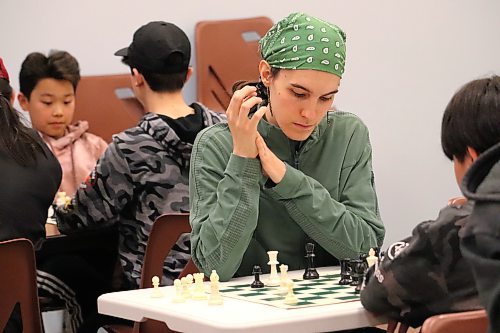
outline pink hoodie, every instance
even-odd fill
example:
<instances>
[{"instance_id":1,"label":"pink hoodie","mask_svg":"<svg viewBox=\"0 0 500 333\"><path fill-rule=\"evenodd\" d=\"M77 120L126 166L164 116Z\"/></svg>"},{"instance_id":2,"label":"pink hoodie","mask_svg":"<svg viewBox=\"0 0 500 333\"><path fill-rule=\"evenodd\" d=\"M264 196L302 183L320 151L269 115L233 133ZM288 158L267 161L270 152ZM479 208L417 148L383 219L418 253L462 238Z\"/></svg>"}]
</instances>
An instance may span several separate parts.
<instances>
[{"instance_id":1,"label":"pink hoodie","mask_svg":"<svg viewBox=\"0 0 500 333\"><path fill-rule=\"evenodd\" d=\"M64 191L69 196L73 196L81 182L85 180L95 166L97 161L107 147L107 143L101 138L93 134L86 132L89 126L87 121L79 121L73 125L69 125L64 136L58 139L40 133L43 139L56 157L61 165L63 171L63 175L59 191Z\"/></svg>"}]
</instances>

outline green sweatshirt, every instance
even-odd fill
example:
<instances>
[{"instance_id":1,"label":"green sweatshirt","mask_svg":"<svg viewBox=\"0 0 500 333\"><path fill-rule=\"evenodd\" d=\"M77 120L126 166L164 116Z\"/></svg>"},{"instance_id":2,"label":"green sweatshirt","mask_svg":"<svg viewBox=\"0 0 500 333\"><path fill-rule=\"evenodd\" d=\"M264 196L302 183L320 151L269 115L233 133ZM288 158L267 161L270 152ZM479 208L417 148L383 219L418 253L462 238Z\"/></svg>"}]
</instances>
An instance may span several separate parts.
<instances>
[{"instance_id":1,"label":"green sweatshirt","mask_svg":"<svg viewBox=\"0 0 500 333\"><path fill-rule=\"evenodd\" d=\"M279 250L278 261L288 265L290 270L305 268L305 244L312 240L317 244L315 261L318 267L335 264L337 258L354 258L374 247L381 245L385 231L379 215L371 161L371 148L366 126L353 114L338 111L328 113L304 143L296 150L296 143L286 137L281 129L263 120L259 123L258 130L268 146L286 165L286 174L279 184L273 184L262 174L259 158L244 158L232 154L232 138L227 124L217 124L199 133L193 148L190 171L190 210L192 258L197 266L208 275L212 269L216 269L222 282L236 276L251 275L253 265L260 265L264 272L268 271L268 257L266 251Z\"/></svg>"}]
</instances>

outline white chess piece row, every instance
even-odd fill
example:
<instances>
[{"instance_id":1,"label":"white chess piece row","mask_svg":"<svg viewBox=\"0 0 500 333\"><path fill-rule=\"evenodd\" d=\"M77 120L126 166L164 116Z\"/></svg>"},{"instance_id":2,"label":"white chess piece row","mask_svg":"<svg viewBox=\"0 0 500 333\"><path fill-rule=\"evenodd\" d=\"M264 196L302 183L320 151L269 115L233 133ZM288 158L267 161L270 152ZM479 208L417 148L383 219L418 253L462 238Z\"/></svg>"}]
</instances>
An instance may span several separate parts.
<instances>
[{"instance_id":1,"label":"white chess piece row","mask_svg":"<svg viewBox=\"0 0 500 333\"><path fill-rule=\"evenodd\" d=\"M210 298L206 294L203 282L204 277L204 273L196 273L193 275L189 274L185 277L174 280L175 294L172 300L173 303L184 303L187 299L200 300L208 300L209 305L219 305L223 304L223 299L219 291L219 277L215 270L212 270L212 274L210 276ZM151 295L154 298L160 298L164 296L159 288L160 280L156 275L152 279L153 289ZM194 286L192 289L193 283L194 279Z\"/></svg>"}]
</instances>

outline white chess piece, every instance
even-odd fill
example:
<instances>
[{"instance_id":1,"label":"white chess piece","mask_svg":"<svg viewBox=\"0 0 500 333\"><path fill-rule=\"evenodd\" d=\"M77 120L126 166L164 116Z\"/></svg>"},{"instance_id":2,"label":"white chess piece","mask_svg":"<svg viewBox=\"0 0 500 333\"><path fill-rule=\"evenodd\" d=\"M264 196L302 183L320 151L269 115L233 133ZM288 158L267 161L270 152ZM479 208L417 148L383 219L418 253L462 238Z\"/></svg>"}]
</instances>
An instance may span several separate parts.
<instances>
[{"instance_id":1,"label":"white chess piece","mask_svg":"<svg viewBox=\"0 0 500 333\"><path fill-rule=\"evenodd\" d=\"M153 289L151 295L152 298L158 298L163 297L163 295L159 288L160 280L158 276L153 276L152 281Z\"/></svg>"},{"instance_id":2,"label":"white chess piece","mask_svg":"<svg viewBox=\"0 0 500 333\"><path fill-rule=\"evenodd\" d=\"M286 265L282 264L281 266L280 264L280 287L278 293L282 295L283 295L287 294L288 290L288 281L289 281L287 272L288 270L288 265Z\"/></svg>"},{"instance_id":3,"label":"white chess piece","mask_svg":"<svg viewBox=\"0 0 500 333\"><path fill-rule=\"evenodd\" d=\"M219 277L215 270L212 270L212 272L210 276L210 285L211 291L208 303L210 305L222 305L223 303L223 299L219 291Z\"/></svg>"},{"instance_id":4,"label":"white chess piece","mask_svg":"<svg viewBox=\"0 0 500 333\"><path fill-rule=\"evenodd\" d=\"M287 285L288 291L288 292L285 298L285 304L290 305L294 305L298 303L298 300L293 291L293 289L294 285L292 281L289 280Z\"/></svg>"},{"instance_id":5,"label":"white chess piece","mask_svg":"<svg viewBox=\"0 0 500 333\"><path fill-rule=\"evenodd\" d=\"M203 283L204 273L194 273L194 278L195 282L194 287L194 291L192 295L192 298L196 300L204 300L208 298L205 292Z\"/></svg>"},{"instance_id":6,"label":"white chess piece","mask_svg":"<svg viewBox=\"0 0 500 333\"><path fill-rule=\"evenodd\" d=\"M372 248L371 247L369 251L369 255L366 259L367 263L368 263L368 267L370 267L376 264L378 260L378 259L375 255L375 250Z\"/></svg>"},{"instance_id":7,"label":"white chess piece","mask_svg":"<svg viewBox=\"0 0 500 333\"><path fill-rule=\"evenodd\" d=\"M56 206L64 206L66 203L66 192L60 191L61 192L57 192L55 202Z\"/></svg>"},{"instance_id":8,"label":"white chess piece","mask_svg":"<svg viewBox=\"0 0 500 333\"><path fill-rule=\"evenodd\" d=\"M182 284L180 279L175 279L174 282L175 291L175 295L173 299L172 300L173 303L181 303L185 302L185 298L183 296Z\"/></svg>"},{"instance_id":9,"label":"white chess piece","mask_svg":"<svg viewBox=\"0 0 500 333\"><path fill-rule=\"evenodd\" d=\"M182 296L185 298L183 299L187 299L191 298L190 283L188 278L187 277L183 277L181 278L182 290Z\"/></svg>"},{"instance_id":10,"label":"white chess piece","mask_svg":"<svg viewBox=\"0 0 500 333\"><path fill-rule=\"evenodd\" d=\"M271 267L271 272L268 280L266 284L269 286L279 286L280 284L280 279L277 272L277 264L280 264L277 260L278 251L268 251L267 253L269 257L269 261L268 263Z\"/></svg>"}]
</instances>

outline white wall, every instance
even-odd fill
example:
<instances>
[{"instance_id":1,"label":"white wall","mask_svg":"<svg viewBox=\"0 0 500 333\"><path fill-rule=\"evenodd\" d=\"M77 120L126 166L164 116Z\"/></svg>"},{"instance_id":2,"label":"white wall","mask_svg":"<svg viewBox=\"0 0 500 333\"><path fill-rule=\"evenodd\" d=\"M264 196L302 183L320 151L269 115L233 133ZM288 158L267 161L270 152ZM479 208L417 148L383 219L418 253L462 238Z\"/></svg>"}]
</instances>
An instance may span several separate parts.
<instances>
[{"instance_id":1,"label":"white wall","mask_svg":"<svg viewBox=\"0 0 500 333\"><path fill-rule=\"evenodd\" d=\"M346 31L348 38L347 68L336 103L342 109L358 114L370 128L374 154L374 165L381 212L387 228L386 244L407 235L415 224L421 220L434 218L449 198L459 194L454 178L452 165L443 155L440 148L440 121L445 106L453 93L465 82L492 73L500 74L500 0L427 0L411 1L391 0L369 1L309 1L283 0L223 1L111 0L52 0L48 1L0 0L0 28L1 34L0 53L9 69L16 89L19 67L25 56L32 51L46 52L51 48L67 50L79 59L83 75L127 72L125 67L113 55L114 51L129 44L133 33L141 25L152 20L164 20L176 23L193 39L195 23L199 20L233 18L266 15L276 21L293 11L304 11L336 23ZM189 101L195 99L194 79L187 87L185 95Z\"/></svg>"}]
</instances>

